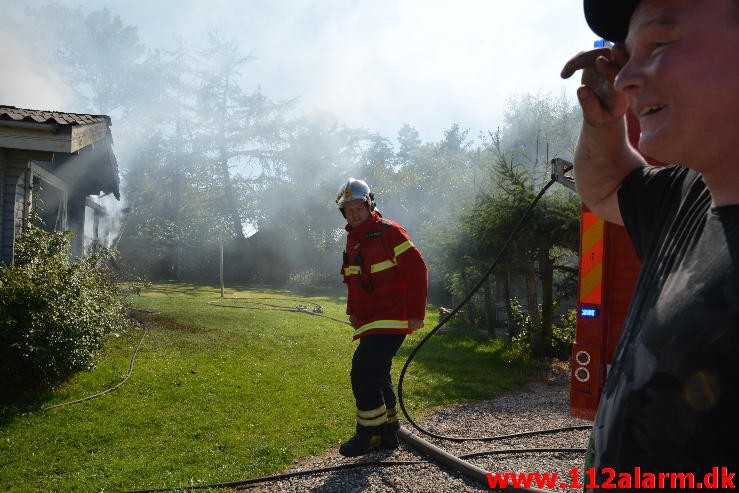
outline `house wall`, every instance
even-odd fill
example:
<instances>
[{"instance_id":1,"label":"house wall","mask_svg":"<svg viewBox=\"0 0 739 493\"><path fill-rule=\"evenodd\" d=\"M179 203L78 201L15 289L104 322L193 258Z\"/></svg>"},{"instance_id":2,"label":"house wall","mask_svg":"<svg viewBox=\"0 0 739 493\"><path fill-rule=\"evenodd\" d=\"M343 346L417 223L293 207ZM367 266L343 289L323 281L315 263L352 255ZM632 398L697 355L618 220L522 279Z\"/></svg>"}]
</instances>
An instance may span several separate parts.
<instances>
[{"instance_id":1,"label":"house wall","mask_svg":"<svg viewBox=\"0 0 739 493\"><path fill-rule=\"evenodd\" d=\"M0 240L0 260L6 263L12 263L14 255L14 246L15 238L21 232L23 218L25 194L26 171L28 164L28 159L15 156L8 152L2 152L2 201L0 205L0 226L2 233Z\"/></svg>"},{"instance_id":2,"label":"house wall","mask_svg":"<svg viewBox=\"0 0 739 493\"><path fill-rule=\"evenodd\" d=\"M47 210L46 222L56 228L66 228L76 234L72 241L72 253L82 256L84 247L85 201L87 194L112 193L119 199L119 180L117 163L111 147L110 118L106 116L94 116L69 113L59 114L53 120L46 112L10 107L2 107L3 116L10 115L10 119L4 118L0 120L0 262L13 263L15 243L28 217L32 199L30 191L34 183L41 184L45 181L47 193L41 197L58 203L56 207L58 214L55 218L51 209Z\"/></svg>"},{"instance_id":3,"label":"house wall","mask_svg":"<svg viewBox=\"0 0 739 493\"><path fill-rule=\"evenodd\" d=\"M0 261L4 260L3 259L2 254L2 249L4 233L3 228L4 221L3 220L3 204L5 176L5 152L0 148Z\"/></svg>"}]
</instances>

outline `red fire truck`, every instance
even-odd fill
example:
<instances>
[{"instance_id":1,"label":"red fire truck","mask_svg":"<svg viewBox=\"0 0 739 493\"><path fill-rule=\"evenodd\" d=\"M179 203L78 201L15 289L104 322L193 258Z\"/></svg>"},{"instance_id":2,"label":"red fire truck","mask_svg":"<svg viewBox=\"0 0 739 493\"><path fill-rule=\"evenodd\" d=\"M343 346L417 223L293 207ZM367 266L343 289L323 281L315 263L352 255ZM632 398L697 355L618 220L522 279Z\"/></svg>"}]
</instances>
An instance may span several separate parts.
<instances>
[{"instance_id":1,"label":"red fire truck","mask_svg":"<svg viewBox=\"0 0 739 493\"><path fill-rule=\"evenodd\" d=\"M629 236L624 227L605 222L587 209L583 203L581 220L579 281L578 292L576 339L573 345L571 367L570 407L572 416L592 420L595 416L607 372L614 356L641 264L634 251ZM628 115L629 137L634 144L638 141L639 129L636 119ZM650 164L661 164L648 158Z\"/></svg>"}]
</instances>

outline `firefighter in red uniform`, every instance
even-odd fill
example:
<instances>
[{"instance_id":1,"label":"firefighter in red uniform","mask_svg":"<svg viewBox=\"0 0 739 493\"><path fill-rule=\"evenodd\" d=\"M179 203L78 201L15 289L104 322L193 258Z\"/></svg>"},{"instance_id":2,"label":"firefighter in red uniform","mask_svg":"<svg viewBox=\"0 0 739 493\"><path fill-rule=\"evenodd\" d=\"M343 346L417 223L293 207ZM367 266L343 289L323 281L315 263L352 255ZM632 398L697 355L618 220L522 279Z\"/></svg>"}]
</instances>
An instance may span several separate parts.
<instances>
[{"instance_id":1,"label":"firefighter in red uniform","mask_svg":"<svg viewBox=\"0 0 739 493\"><path fill-rule=\"evenodd\" d=\"M352 360L351 381L357 408L356 434L340 446L340 453L345 456L358 456L380 448L396 448L398 444L397 432L399 428L395 397L390 374L392 360L407 334L423 327L427 297L427 268L420 252L416 249L406 231L397 223L383 218L376 209L373 195L365 182L351 178L340 187L336 202L347 221L348 235L342 271L348 289L347 312L359 343Z\"/></svg>"}]
</instances>

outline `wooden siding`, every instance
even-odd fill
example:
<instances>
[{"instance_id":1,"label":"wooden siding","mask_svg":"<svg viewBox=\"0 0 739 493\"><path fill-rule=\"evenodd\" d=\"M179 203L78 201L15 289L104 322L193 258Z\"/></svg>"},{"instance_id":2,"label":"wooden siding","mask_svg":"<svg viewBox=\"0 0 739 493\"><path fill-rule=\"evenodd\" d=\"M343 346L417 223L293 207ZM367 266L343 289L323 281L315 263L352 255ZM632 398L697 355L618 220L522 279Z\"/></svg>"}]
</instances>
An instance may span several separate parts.
<instances>
[{"instance_id":1,"label":"wooden siding","mask_svg":"<svg viewBox=\"0 0 739 493\"><path fill-rule=\"evenodd\" d=\"M4 220L3 209L4 200L5 192L4 194L5 174L5 153L3 149L0 149L0 262L4 261L3 252L3 238L8 234L4 232Z\"/></svg>"},{"instance_id":2,"label":"wooden siding","mask_svg":"<svg viewBox=\"0 0 739 493\"><path fill-rule=\"evenodd\" d=\"M38 151L45 151L70 154L106 138L108 130L107 123L102 121L96 123L80 126L59 126L48 124L40 124L35 127L26 124L22 127L14 126L7 126L10 124L0 122L0 126L3 126L3 131L0 135L0 147L12 149L24 149Z\"/></svg>"},{"instance_id":3,"label":"wooden siding","mask_svg":"<svg viewBox=\"0 0 739 493\"><path fill-rule=\"evenodd\" d=\"M0 259L7 263L12 263L14 255L14 244L16 236L20 233L22 226L25 192L25 175L28 164L27 160L10 158L6 153L3 168L3 191L0 211L3 233L0 243Z\"/></svg>"},{"instance_id":4,"label":"wooden siding","mask_svg":"<svg viewBox=\"0 0 739 493\"><path fill-rule=\"evenodd\" d=\"M72 242L73 254L83 255L84 240L85 202L87 194L96 194L100 192L113 193L116 198L120 197L118 167L112 148L112 137L110 133L110 118L104 115L91 115L33 110L0 105L0 261L12 264L16 238L21 232L30 207L29 187L34 183L28 180L35 175L60 190L66 200L64 207L67 216L66 227L76 234Z\"/></svg>"}]
</instances>

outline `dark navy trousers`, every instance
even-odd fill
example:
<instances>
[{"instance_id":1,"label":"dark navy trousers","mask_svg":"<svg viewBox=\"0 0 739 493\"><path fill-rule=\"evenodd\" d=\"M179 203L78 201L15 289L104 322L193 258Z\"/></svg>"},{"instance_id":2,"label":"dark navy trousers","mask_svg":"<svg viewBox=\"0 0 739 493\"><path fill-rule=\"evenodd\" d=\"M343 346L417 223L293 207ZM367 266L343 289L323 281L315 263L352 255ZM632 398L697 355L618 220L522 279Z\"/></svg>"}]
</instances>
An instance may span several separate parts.
<instances>
[{"instance_id":1,"label":"dark navy trousers","mask_svg":"<svg viewBox=\"0 0 739 493\"><path fill-rule=\"evenodd\" d=\"M395 407L397 401L390 375L392 360L406 337L406 334L375 334L365 336L359 339L359 343L352 360L351 377L352 388L358 410L366 411L378 408L384 404L388 408Z\"/></svg>"}]
</instances>

